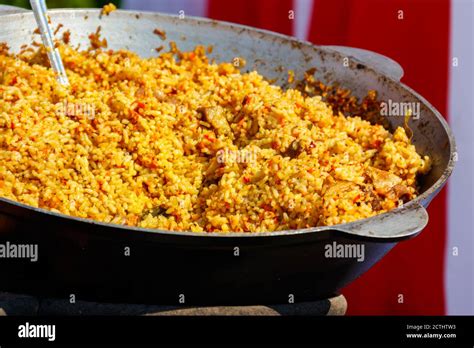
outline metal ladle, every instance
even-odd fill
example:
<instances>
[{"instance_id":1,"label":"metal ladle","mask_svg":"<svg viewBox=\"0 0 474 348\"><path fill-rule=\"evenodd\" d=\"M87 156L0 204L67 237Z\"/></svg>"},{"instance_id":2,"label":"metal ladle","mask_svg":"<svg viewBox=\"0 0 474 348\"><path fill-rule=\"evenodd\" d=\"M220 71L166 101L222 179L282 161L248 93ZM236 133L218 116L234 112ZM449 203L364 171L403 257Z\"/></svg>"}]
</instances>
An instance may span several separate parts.
<instances>
[{"instance_id":1,"label":"metal ladle","mask_svg":"<svg viewBox=\"0 0 474 348\"><path fill-rule=\"evenodd\" d=\"M44 0L30 0L30 2L36 21L38 25L43 43L46 49L49 60L52 68L56 75L56 77L59 83L65 86L69 86L69 83L64 67L60 54L58 50L54 45L53 36L51 28L48 21L47 12L47 8Z\"/></svg>"}]
</instances>

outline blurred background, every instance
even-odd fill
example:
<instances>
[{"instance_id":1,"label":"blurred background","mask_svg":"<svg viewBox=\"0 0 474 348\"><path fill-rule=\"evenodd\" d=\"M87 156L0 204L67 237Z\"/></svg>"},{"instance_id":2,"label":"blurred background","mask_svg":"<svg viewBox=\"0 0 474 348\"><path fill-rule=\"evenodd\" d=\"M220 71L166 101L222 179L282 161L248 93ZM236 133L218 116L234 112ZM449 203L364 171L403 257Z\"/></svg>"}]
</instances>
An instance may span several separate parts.
<instances>
[{"instance_id":1,"label":"blurred background","mask_svg":"<svg viewBox=\"0 0 474 348\"><path fill-rule=\"evenodd\" d=\"M458 148L458 162L454 173L447 186L429 207L430 221L428 226L418 238L400 244L368 272L343 291L348 301L348 315L383 314L403 315L474 314L474 207L473 203L474 127L473 117L474 113L473 94L474 72L472 64L474 57L474 6L472 0L235 0L231 1L213 0L129 0L113 1L91 0L47 0L48 8L81 7L100 7L111 2L123 9L157 11L178 14L181 10L187 15L207 17L244 24L276 31L318 44L353 46L372 50L388 56L400 63L406 71L402 81L424 96L445 116L454 131ZM29 0L0 0L0 4L4 4L29 8ZM294 11L294 17L290 18L289 11Z\"/></svg>"}]
</instances>

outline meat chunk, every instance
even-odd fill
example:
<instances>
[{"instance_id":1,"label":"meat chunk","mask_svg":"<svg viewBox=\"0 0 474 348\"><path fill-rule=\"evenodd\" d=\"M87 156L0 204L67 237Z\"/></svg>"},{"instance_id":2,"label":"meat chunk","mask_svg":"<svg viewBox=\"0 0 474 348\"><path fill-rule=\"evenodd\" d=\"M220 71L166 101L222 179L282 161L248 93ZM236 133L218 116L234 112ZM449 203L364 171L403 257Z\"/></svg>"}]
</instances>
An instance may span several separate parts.
<instances>
[{"instance_id":1,"label":"meat chunk","mask_svg":"<svg viewBox=\"0 0 474 348\"><path fill-rule=\"evenodd\" d=\"M296 158L300 154L302 150L301 143L299 140L294 140L289 146L283 154L285 157Z\"/></svg>"},{"instance_id":2,"label":"meat chunk","mask_svg":"<svg viewBox=\"0 0 474 348\"><path fill-rule=\"evenodd\" d=\"M374 187L377 193L386 196L392 189L396 185L400 184L402 181L402 179L396 175L389 172L372 167L369 167L367 171L368 176L372 181Z\"/></svg>"},{"instance_id":3,"label":"meat chunk","mask_svg":"<svg viewBox=\"0 0 474 348\"><path fill-rule=\"evenodd\" d=\"M382 203L383 199L377 195L377 193L373 191L371 185L365 185L362 190L365 195L366 195L368 203L372 206L373 211L378 211L382 209Z\"/></svg>"},{"instance_id":4,"label":"meat chunk","mask_svg":"<svg viewBox=\"0 0 474 348\"><path fill-rule=\"evenodd\" d=\"M325 183L323 188L327 188L324 191L324 197L340 196L343 197L346 193L351 191L353 188L354 184L350 182L344 181L337 181L339 182L331 183Z\"/></svg>"},{"instance_id":5,"label":"meat chunk","mask_svg":"<svg viewBox=\"0 0 474 348\"><path fill-rule=\"evenodd\" d=\"M207 122L216 130L219 135L227 135L231 134L231 129L225 116L225 110L219 106L213 107L202 107L197 110L202 116L206 122Z\"/></svg>"},{"instance_id":6,"label":"meat chunk","mask_svg":"<svg viewBox=\"0 0 474 348\"><path fill-rule=\"evenodd\" d=\"M388 197L394 200L399 200L400 198L403 202L407 202L411 198L411 193L407 186L400 184L396 184L398 185L393 186L388 195Z\"/></svg>"},{"instance_id":7,"label":"meat chunk","mask_svg":"<svg viewBox=\"0 0 474 348\"><path fill-rule=\"evenodd\" d=\"M409 200L412 193L406 185L402 184L402 179L398 176L392 173L382 170L376 168L370 167L367 171L368 176L372 181L373 186L376 192L380 195L388 198L392 200L397 200L402 199L404 202Z\"/></svg>"}]
</instances>

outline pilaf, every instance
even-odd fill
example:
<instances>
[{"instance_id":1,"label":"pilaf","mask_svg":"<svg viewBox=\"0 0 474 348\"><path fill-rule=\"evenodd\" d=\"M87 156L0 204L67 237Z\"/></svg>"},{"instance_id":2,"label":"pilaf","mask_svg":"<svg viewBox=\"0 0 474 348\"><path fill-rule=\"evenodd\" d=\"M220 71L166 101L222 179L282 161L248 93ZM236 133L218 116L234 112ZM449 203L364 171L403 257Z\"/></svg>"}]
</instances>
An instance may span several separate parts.
<instances>
[{"instance_id":1,"label":"pilaf","mask_svg":"<svg viewBox=\"0 0 474 348\"><path fill-rule=\"evenodd\" d=\"M283 89L270 83L255 71L242 73L231 63L216 64L207 58L204 47L198 46L191 52L176 52L176 47L158 57L144 59L127 50L112 51L105 48L106 42L92 36L99 43L93 49L79 51L65 44L59 45L71 86L67 89L58 84L42 50L11 54L3 50L0 54L0 196L33 206L74 216L113 223L169 230L238 232L243 231L261 232L340 224L386 212L417 196L417 177L430 170L430 157L419 155L403 128L397 128L392 134L381 125L373 125L359 116L345 117L342 112L337 113L319 96L306 96L296 89Z\"/></svg>"}]
</instances>

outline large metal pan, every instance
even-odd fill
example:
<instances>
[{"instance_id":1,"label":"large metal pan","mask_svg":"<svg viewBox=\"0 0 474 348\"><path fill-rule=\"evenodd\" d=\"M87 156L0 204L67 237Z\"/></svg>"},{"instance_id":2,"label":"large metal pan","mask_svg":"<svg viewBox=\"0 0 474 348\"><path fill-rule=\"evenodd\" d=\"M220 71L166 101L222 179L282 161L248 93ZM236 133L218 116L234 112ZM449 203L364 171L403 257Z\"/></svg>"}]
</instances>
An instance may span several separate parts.
<instances>
[{"instance_id":1,"label":"large metal pan","mask_svg":"<svg viewBox=\"0 0 474 348\"><path fill-rule=\"evenodd\" d=\"M145 57L155 55L154 48L164 43L152 32L156 28L166 30L168 41L175 41L182 50L192 49L197 44L214 45L212 57L219 61L230 61L237 56L246 58L248 69L255 69L278 84L284 84L286 79L281 67L295 70L297 80L310 68L317 67L316 77L329 84L337 83L352 90L357 97L364 97L369 89L376 89L381 100L420 103L421 116L409 124L414 133L413 141L420 153L429 155L433 160L433 170L421 180L421 194L418 198L391 212L356 222L328 227L266 233L242 233L227 235L208 233L172 232L128 227L75 218L31 207L5 199L0 199L0 237L2 241L39 243L39 260L35 263L17 260L0 260L0 289L19 292L31 292L52 296L70 296L100 300L122 300L171 304L210 304L279 303L309 300L332 295L366 271L400 241L417 235L427 224L428 216L425 208L442 187L453 170L455 149L453 136L444 119L434 107L420 95L400 82L402 71L396 63L375 53L347 48L314 46L283 35L232 24L197 18L172 16L155 13L118 11L99 19L99 10L57 10L49 12L53 23L61 23L72 32L72 44L88 45L88 37L100 24L111 49L127 48ZM13 51L31 42L36 24L31 12L0 15L0 42L6 41ZM364 246L364 260L353 258L330 258L325 255L328 244ZM389 117L390 126L403 125L403 117ZM349 67L344 67L345 57L349 58Z\"/></svg>"}]
</instances>

